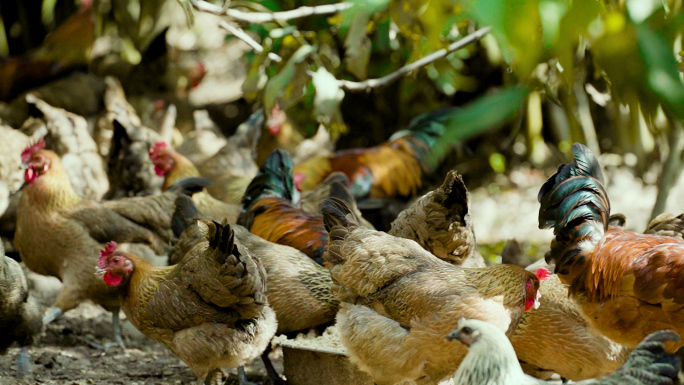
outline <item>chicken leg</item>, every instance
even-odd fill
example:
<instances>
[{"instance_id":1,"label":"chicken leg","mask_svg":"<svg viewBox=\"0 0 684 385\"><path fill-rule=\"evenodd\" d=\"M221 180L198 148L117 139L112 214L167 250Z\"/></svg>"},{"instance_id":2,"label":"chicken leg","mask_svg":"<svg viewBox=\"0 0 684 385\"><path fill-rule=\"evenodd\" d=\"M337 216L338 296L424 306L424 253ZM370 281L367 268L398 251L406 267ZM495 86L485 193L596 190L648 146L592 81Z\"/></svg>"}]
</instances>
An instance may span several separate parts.
<instances>
[{"instance_id":1,"label":"chicken leg","mask_svg":"<svg viewBox=\"0 0 684 385\"><path fill-rule=\"evenodd\" d=\"M63 314L63 310L62 309L58 307L54 307L46 311L46 312L43 317L43 325L45 326L49 324L59 317Z\"/></svg>"},{"instance_id":2,"label":"chicken leg","mask_svg":"<svg viewBox=\"0 0 684 385\"><path fill-rule=\"evenodd\" d=\"M29 358L28 353L28 346L23 346L18 356L17 361L18 378L25 378L29 374L30 370Z\"/></svg>"},{"instance_id":3,"label":"chicken leg","mask_svg":"<svg viewBox=\"0 0 684 385\"><path fill-rule=\"evenodd\" d=\"M257 385L254 383L249 381L247 378L244 368L244 366L240 366L239 368L238 366L238 371L239 385Z\"/></svg>"},{"instance_id":4,"label":"chicken leg","mask_svg":"<svg viewBox=\"0 0 684 385\"><path fill-rule=\"evenodd\" d=\"M287 381L283 380L275 369L269 357L269 353L271 352L271 347L270 344L262 354L261 357L272 385L288 385Z\"/></svg>"},{"instance_id":5,"label":"chicken leg","mask_svg":"<svg viewBox=\"0 0 684 385\"><path fill-rule=\"evenodd\" d=\"M120 312L118 308L112 311L112 319L113 331L114 335L113 337L113 341L108 342L103 345L92 342L88 344L97 349L101 349L107 351L113 346L119 346L124 352L126 348L121 334L120 316L119 314Z\"/></svg>"}]
</instances>

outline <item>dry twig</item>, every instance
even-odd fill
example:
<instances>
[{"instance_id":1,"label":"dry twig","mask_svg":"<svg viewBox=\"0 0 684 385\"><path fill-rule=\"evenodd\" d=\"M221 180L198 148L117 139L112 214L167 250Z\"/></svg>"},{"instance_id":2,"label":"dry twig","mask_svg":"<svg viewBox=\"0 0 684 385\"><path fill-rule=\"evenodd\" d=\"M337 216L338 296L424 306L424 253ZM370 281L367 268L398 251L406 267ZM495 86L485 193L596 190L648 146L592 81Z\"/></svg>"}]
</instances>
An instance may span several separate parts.
<instances>
[{"instance_id":1,"label":"dry twig","mask_svg":"<svg viewBox=\"0 0 684 385\"><path fill-rule=\"evenodd\" d=\"M305 17L323 15L336 13L350 8L352 4L347 2L315 6L305 6L292 10L277 12L246 12L228 8L212 4L203 0L190 0L194 7L201 11L212 13L218 15L225 15L244 22L255 24L278 21L287 21Z\"/></svg>"},{"instance_id":2,"label":"dry twig","mask_svg":"<svg viewBox=\"0 0 684 385\"><path fill-rule=\"evenodd\" d=\"M491 26L480 28L480 29L453 43L446 48L436 51L389 74L377 79L368 79L364 81L358 82L343 80L338 80L340 87L346 90L353 91L367 91L371 89L386 86L398 78L448 55L449 54L481 39L491 31Z\"/></svg>"}]
</instances>

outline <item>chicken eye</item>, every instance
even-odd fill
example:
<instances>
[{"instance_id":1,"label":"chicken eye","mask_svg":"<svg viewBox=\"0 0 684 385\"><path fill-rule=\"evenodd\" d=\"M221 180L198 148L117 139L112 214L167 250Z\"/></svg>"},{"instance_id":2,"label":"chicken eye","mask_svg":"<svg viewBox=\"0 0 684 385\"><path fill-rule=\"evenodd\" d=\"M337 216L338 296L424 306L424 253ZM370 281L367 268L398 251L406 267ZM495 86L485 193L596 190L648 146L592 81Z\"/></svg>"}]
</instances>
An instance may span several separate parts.
<instances>
[{"instance_id":1,"label":"chicken eye","mask_svg":"<svg viewBox=\"0 0 684 385\"><path fill-rule=\"evenodd\" d=\"M120 259L118 258L114 258L113 261L115 263L119 263Z\"/></svg>"},{"instance_id":2,"label":"chicken eye","mask_svg":"<svg viewBox=\"0 0 684 385\"><path fill-rule=\"evenodd\" d=\"M472 329L471 328L466 326L465 328L464 326L461 330L462 333L468 335L466 334L470 334L472 333Z\"/></svg>"}]
</instances>

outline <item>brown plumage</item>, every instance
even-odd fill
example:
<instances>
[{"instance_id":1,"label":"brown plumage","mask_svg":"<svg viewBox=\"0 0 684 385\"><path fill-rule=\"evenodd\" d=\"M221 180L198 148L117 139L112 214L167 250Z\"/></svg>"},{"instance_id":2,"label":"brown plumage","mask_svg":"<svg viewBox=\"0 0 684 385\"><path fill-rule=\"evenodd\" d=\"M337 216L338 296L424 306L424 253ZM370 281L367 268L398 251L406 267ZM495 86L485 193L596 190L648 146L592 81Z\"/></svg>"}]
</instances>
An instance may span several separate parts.
<instances>
[{"instance_id":1,"label":"brown plumage","mask_svg":"<svg viewBox=\"0 0 684 385\"><path fill-rule=\"evenodd\" d=\"M476 241L470 217L467 190L462 178L456 171L450 171L441 186L423 196L402 212L392 224L392 229L387 233L399 237L414 240L425 249L441 259L453 264L465 267L484 267L484 261L477 251Z\"/></svg>"},{"instance_id":2,"label":"brown plumage","mask_svg":"<svg viewBox=\"0 0 684 385\"><path fill-rule=\"evenodd\" d=\"M324 257L330 265L334 286L332 290L342 303L337 318L342 340L352 360L364 371L370 373L378 385L392 384L411 379L420 384L435 384L455 371L466 352L464 348L445 341L444 336L451 331L460 317L472 317L493 323L504 332L513 332L523 312L535 305L539 280L535 275L519 267L498 265L488 268L466 269L454 266L425 251L415 242L359 227L351 212L340 201L333 198L322 205L326 226L330 231L330 245Z\"/></svg>"},{"instance_id":3,"label":"brown plumage","mask_svg":"<svg viewBox=\"0 0 684 385\"><path fill-rule=\"evenodd\" d=\"M313 189L302 193L299 205L303 211L313 214L320 214L322 202L331 197L335 197L343 201L350 209L359 221L362 226L370 229L374 229L373 225L363 218L362 214L358 207L355 199L347 187L349 180L346 175L340 172L333 172L323 181Z\"/></svg>"},{"instance_id":4,"label":"brown plumage","mask_svg":"<svg viewBox=\"0 0 684 385\"><path fill-rule=\"evenodd\" d=\"M267 274L267 295L270 307L275 311L278 324L277 334L305 331L332 322L340 304L332 293L332 282L329 271L315 262L302 252L291 247L270 242L256 235L252 234L244 227L235 224L233 228L236 237L263 265ZM202 238L196 226L190 226L178 243L178 251L172 255L175 261L182 258ZM268 359L268 354L261 355L273 380L278 381L279 378ZM189 210L179 215L187 215L200 218L203 214ZM188 201L192 206L192 202L188 197L182 196L177 199ZM178 202L176 206L187 206Z\"/></svg>"},{"instance_id":5,"label":"brown plumage","mask_svg":"<svg viewBox=\"0 0 684 385\"><path fill-rule=\"evenodd\" d=\"M679 333L684 332L684 279L682 273L684 266L684 243L681 239L659 235L641 234L608 225L610 205L603 181L603 175L598 162L590 150L576 143L573 147L574 163L560 166L557 172L544 185L538 194L541 205L539 218L540 228L554 227L555 238L547 258L556 261L556 272L562 282L568 284L570 293L577 301L586 318L600 331L609 338L632 349L647 335L657 330L671 329Z\"/></svg>"},{"instance_id":6,"label":"brown plumage","mask_svg":"<svg viewBox=\"0 0 684 385\"><path fill-rule=\"evenodd\" d=\"M226 222L199 221L197 225L203 238L201 242L196 242L178 264L170 267L156 267L131 254L114 250L110 245L103 251L97 266L104 275L104 281L115 288L120 295L123 309L131 323L145 335L163 344L188 365L199 379L209 383L214 379L214 374L223 367L239 367L259 356L265 350L277 327L274 312L268 305L265 293L266 285L266 272L261 264L248 250L235 240L234 233Z\"/></svg>"},{"instance_id":7,"label":"brown plumage","mask_svg":"<svg viewBox=\"0 0 684 385\"><path fill-rule=\"evenodd\" d=\"M164 176L164 182L162 189L165 191L172 185L186 178L193 177L198 177L200 173L190 160L176 151L164 142L158 142L149 148L149 155L155 165L155 170L158 175ZM239 214L240 209L239 205L223 202L211 196L206 189L193 195L193 200L200 210L215 220L221 220L226 217L229 223L234 224Z\"/></svg>"},{"instance_id":8,"label":"brown plumage","mask_svg":"<svg viewBox=\"0 0 684 385\"><path fill-rule=\"evenodd\" d=\"M327 246L328 234L323 223L322 216L304 212L286 199L277 197L265 197L258 200L252 207L245 217L245 221L239 221L251 232L268 241L293 247L303 252L311 258L322 264L322 256Z\"/></svg>"},{"instance_id":9,"label":"brown plumage","mask_svg":"<svg viewBox=\"0 0 684 385\"><path fill-rule=\"evenodd\" d=\"M269 241L294 247L308 255L319 263L323 263L321 256L326 251L328 234L323 224L322 217L318 214L312 214L304 211L295 205L299 193L295 190L292 172L292 161L288 153L282 150L275 150L268 158L248 187L243 200L243 206L237 222L252 232Z\"/></svg>"},{"instance_id":10,"label":"brown plumage","mask_svg":"<svg viewBox=\"0 0 684 385\"><path fill-rule=\"evenodd\" d=\"M647 234L654 234L677 238L684 239L684 213L676 216L669 213L663 213L654 218L648 225L644 233Z\"/></svg>"},{"instance_id":11,"label":"brown plumage","mask_svg":"<svg viewBox=\"0 0 684 385\"><path fill-rule=\"evenodd\" d=\"M423 173L432 172L437 162L437 156L432 160L433 152L446 129L449 120L460 111L454 107L445 107L419 116L410 122L407 128L394 134L389 141L371 148L338 151L331 155L314 157L296 165L294 172L299 188L304 191L311 190L333 172L338 171L344 173L349 179L349 186L356 199L377 198L406 198L416 195L422 186Z\"/></svg>"},{"instance_id":12,"label":"brown plumage","mask_svg":"<svg viewBox=\"0 0 684 385\"><path fill-rule=\"evenodd\" d=\"M200 174L212 181L212 185L207 187L207 191L214 197L226 203L240 204L247 187L259 170L255 160L257 153L257 142L262 135L261 131L264 124L263 110L258 110L250 116L248 120L239 125L234 135L228 138L226 144L214 155L197 167Z\"/></svg>"},{"instance_id":13,"label":"brown plumage","mask_svg":"<svg viewBox=\"0 0 684 385\"><path fill-rule=\"evenodd\" d=\"M0 328L3 332L0 336L0 354L5 354L10 346L16 343L22 347L18 364L20 375L26 374L28 353L26 347L31 344L40 332L42 327L41 317L37 301L30 295L26 278L22 269L17 262L5 256L3 244L0 240Z\"/></svg>"},{"instance_id":14,"label":"brown plumage","mask_svg":"<svg viewBox=\"0 0 684 385\"><path fill-rule=\"evenodd\" d=\"M628 350L603 336L582 317L578 307L568 295L568 290L555 276L540 283L541 300L539 307L524 313L515 331L509 336L526 373L545 379L555 372L568 379L578 380L600 376L612 372L625 360ZM468 205L466 188L457 172L450 171L443 185L422 197L401 213L393 224L390 234L418 242L427 251L444 260L457 266L484 267L484 261L477 251Z\"/></svg>"},{"instance_id":15,"label":"brown plumage","mask_svg":"<svg viewBox=\"0 0 684 385\"><path fill-rule=\"evenodd\" d=\"M41 150L40 142L23 153L22 160L27 165L26 178L28 184L24 187L17 214L17 228L14 241L23 261L29 269L39 274L57 277L62 281L63 286L54 305L63 312L72 309L87 298L118 315L119 302L115 290L109 288L93 274L97 253L104 242L113 239L122 243L134 243L148 246L161 255L167 254L174 236L171 229L171 219L174 209L174 202L179 193L174 190L154 197L137 197L99 203L81 199L74 191L61 164L59 157L53 151Z\"/></svg>"}]
</instances>

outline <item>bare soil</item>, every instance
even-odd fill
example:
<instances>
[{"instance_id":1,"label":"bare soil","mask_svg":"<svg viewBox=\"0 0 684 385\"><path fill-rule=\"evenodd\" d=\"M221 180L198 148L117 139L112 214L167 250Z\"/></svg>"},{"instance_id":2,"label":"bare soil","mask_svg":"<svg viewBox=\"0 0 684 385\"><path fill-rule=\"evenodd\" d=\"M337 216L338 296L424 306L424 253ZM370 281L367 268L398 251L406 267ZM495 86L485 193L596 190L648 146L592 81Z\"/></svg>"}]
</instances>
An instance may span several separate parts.
<instances>
[{"instance_id":1,"label":"bare soil","mask_svg":"<svg viewBox=\"0 0 684 385\"><path fill-rule=\"evenodd\" d=\"M145 337L125 320L122 325L122 334L126 344L125 351L116 346L106 351L90 346L91 342L102 345L110 341L113 331L110 314L98 306L89 303L85 303L55 321L47 327L37 344L29 348L31 368L30 375L21 380L17 378L17 358L20 348L12 348L7 355L0 356L0 384L6 385L25 384L44 384L75 385L90 384L113 385L117 384L142 385L190 384L197 381L190 368L163 346ZM256 360L246 367L246 372L250 380L258 385L267 384L266 372L260 360ZM234 369L225 383L229 385L238 384L236 372ZM274 357L274 364L282 373L282 361Z\"/></svg>"}]
</instances>

